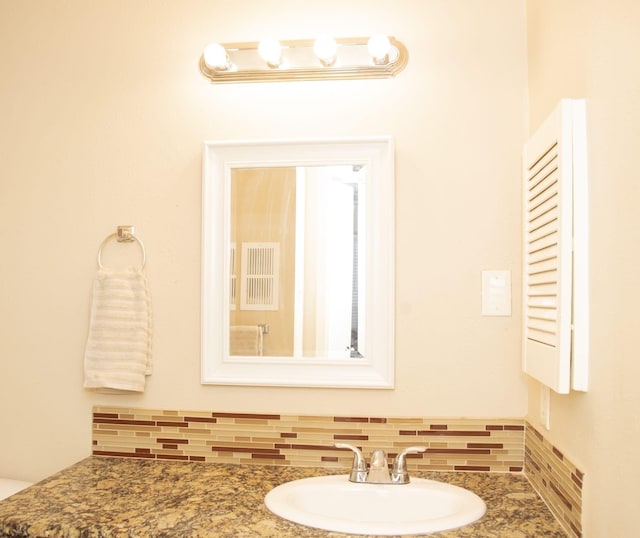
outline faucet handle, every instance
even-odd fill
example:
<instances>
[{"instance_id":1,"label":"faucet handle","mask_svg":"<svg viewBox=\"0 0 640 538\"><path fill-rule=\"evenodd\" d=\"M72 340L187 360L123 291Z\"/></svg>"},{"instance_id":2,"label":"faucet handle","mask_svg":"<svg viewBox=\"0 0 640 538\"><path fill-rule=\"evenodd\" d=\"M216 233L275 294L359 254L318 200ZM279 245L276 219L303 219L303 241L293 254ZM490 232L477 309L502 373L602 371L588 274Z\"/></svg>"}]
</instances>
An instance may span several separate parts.
<instances>
[{"instance_id":1,"label":"faucet handle","mask_svg":"<svg viewBox=\"0 0 640 538\"><path fill-rule=\"evenodd\" d=\"M427 446L412 446L404 449L397 455L392 468L392 482L397 483L404 484L409 482L409 475L406 464L406 454L423 452L427 450Z\"/></svg>"},{"instance_id":2,"label":"faucet handle","mask_svg":"<svg viewBox=\"0 0 640 538\"><path fill-rule=\"evenodd\" d=\"M359 448L353 445L346 443L334 443L335 448L345 448L350 450L354 453L354 457L349 480L353 482L365 482L368 471L367 465Z\"/></svg>"}]
</instances>

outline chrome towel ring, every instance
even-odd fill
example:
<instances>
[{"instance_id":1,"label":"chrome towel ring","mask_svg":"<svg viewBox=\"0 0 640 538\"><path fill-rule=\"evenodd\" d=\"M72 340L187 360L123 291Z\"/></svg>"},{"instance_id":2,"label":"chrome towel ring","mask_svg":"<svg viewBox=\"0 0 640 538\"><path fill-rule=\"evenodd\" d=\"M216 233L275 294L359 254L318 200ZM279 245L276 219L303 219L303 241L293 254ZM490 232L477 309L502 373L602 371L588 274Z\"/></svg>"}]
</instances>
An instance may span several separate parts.
<instances>
[{"instance_id":1,"label":"chrome towel ring","mask_svg":"<svg viewBox=\"0 0 640 538\"><path fill-rule=\"evenodd\" d=\"M135 236L135 227L130 225L117 226L117 232L109 235L102 242L98 251L97 259L99 268L102 269L103 267L101 259L102 250L107 243L114 238L119 242L137 242L140 247L142 255L142 260L141 269L144 269L146 262L146 253L144 245L140 239Z\"/></svg>"}]
</instances>

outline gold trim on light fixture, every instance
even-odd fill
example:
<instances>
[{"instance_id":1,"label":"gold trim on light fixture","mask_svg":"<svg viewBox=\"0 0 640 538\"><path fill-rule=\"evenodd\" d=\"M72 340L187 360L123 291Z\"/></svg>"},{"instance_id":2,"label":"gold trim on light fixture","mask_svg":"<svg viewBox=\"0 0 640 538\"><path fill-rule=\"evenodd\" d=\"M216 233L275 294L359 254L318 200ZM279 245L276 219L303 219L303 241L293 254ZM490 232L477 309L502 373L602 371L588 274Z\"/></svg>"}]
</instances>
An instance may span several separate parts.
<instances>
[{"instance_id":1,"label":"gold trim on light fixture","mask_svg":"<svg viewBox=\"0 0 640 538\"><path fill-rule=\"evenodd\" d=\"M201 72L213 83L276 82L311 80L369 79L378 78L392 78L404 69L408 61L408 52L405 46L393 37L389 37L391 48L390 54L382 60L372 58L368 50L368 38L336 38L337 50L335 58L330 64L325 60L318 58L314 52L315 40L298 40L280 41L282 54L280 63L276 66L266 63L258 54L258 42L222 44L227 53L231 69L221 69L207 65L203 53L199 63Z\"/></svg>"}]
</instances>

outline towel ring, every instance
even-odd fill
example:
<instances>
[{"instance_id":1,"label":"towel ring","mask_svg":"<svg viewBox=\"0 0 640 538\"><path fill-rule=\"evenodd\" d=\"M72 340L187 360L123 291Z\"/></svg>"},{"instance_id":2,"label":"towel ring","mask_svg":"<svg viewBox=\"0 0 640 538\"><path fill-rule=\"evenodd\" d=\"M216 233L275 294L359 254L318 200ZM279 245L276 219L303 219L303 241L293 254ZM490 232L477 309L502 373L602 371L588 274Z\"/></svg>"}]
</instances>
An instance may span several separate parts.
<instances>
[{"instance_id":1,"label":"towel ring","mask_svg":"<svg viewBox=\"0 0 640 538\"><path fill-rule=\"evenodd\" d=\"M117 242L137 242L140 247L142 255L142 260L141 269L144 269L146 262L146 253L144 245L141 240L134 235L135 231L135 226L117 226L117 232L109 235L104 239L99 248L97 258L99 268L102 269L103 267L101 260L102 251L104 247L111 239L116 238Z\"/></svg>"}]
</instances>

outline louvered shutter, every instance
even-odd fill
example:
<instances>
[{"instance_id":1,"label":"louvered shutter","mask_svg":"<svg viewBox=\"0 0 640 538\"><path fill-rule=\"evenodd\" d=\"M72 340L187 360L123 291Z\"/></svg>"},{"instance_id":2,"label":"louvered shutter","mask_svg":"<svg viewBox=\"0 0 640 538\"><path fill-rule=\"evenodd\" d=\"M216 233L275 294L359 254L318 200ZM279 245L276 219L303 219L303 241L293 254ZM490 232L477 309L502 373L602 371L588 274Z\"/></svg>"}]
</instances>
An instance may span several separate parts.
<instances>
[{"instance_id":1,"label":"louvered shutter","mask_svg":"<svg viewBox=\"0 0 640 538\"><path fill-rule=\"evenodd\" d=\"M573 176L582 166L575 167L575 158L583 158L575 153L579 146L576 141L578 123L573 119L581 110L573 100L563 100L552 114L528 141L524 149L524 336L523 365L524 371L559 393L568 393L571 386L572 330L574 307L573 275L574 271L573 249L574 235L574 186L584 181ZM580 294L584 290L574 290Z\"/></svg>"},{"instance_id":2,"label":"louvered shutter","mask_svg":"<svg viewBox=\"0 0 640 538\"><path fill-rule=\"evenodd\" d=\"M279 244L274 242L249 243L245 241L242 245L241 266L241 310L277 310L279 297Z\"/></svg>"}]
</instances>

